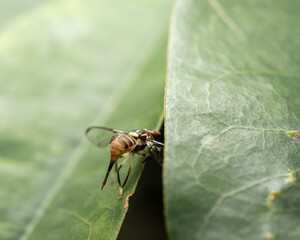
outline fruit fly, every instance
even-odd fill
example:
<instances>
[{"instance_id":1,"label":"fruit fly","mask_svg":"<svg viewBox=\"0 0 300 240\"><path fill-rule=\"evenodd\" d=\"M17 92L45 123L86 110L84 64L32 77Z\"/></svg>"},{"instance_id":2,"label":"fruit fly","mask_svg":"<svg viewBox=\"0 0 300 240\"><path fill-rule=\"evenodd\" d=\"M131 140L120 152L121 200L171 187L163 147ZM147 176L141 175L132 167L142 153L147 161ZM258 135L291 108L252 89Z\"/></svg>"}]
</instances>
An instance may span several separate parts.
<instances>
[{"instance_id":1,"label":"fruit fly","mask_svg":"<svg viewBox=\"0 0 300 240\"><path fill-rule=\"evenodd\" d=\"M122 131L110 128L103 127L97 126L92 126L87 129L85 133L88 139L96 146L101 148L110 145L110 149L111 157L107 172L102 185L101 190L103 190L110 172L114 164L117 175L119 185L120 189L119 194L119 198L123 197L122 196L123 188L127 181L132 168L133 160L135 154L141 155L148 158L151 154L160 165L162 163L163 151L164 144L156 140L160 134L160 131L150 130L145 128L141 130L134 130L127 133ZM124 165L129 158L131 156L131 162L128 171L127 175L123 183L121 183L119 171ZM118 168L117 160L122 157L126 157L125 158Z\"/></svg>"}]
</instances>

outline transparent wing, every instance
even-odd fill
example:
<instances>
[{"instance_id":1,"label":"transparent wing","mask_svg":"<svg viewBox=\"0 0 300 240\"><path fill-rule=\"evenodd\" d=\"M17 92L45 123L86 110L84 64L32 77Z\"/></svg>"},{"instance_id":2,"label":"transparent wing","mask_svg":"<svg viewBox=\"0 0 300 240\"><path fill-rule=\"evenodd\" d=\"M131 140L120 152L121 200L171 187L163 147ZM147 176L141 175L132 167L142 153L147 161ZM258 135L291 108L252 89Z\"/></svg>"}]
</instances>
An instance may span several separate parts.
<instances>
[{"instance_id":1,"label":"transparent wing","mask_svg":"<svg viewBox=\"0 0 300 240\"><path fill-rule=\"evenodd\" d=\"M95 145L101 148L104 147L106 147L110 142L112 138L113 137L123 133L125 132L118 130L110 128L96 126L92 126L87 129L85 133L88 139Z\"/></svg>"}]
</instances>

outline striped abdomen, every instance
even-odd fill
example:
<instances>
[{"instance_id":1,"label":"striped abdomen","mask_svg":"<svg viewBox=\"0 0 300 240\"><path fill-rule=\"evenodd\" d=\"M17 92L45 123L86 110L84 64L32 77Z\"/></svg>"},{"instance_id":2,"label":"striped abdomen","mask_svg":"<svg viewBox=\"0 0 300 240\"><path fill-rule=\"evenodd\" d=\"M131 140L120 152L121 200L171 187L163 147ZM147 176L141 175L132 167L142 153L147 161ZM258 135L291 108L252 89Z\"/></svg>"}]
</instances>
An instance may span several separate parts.
<instances>
[{"instance_id":1,"label":"striped abdomen","mask_svg":"<svg viewBox=\"0 0 300 240\"><path fill-rule=\"evenodd\" d=\"M136 139L131 136L126 134L122 134L112 139L112 140L110 144L111 159L112 161L116 161L120 156L121 155L125 153L130 152L135 148L137 144Z\"/></svg>"}]
</instances>

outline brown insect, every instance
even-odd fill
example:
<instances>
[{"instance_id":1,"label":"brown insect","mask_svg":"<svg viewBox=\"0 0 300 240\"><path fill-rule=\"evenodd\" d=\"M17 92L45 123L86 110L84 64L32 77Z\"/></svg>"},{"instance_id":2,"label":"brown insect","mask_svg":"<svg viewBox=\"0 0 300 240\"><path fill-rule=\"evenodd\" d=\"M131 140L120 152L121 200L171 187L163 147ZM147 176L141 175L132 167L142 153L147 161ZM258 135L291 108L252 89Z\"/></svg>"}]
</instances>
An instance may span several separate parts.
<instances>
[{"instance_id":1,"label":"brown insect","mask_svg":"<svg viewBox=\"0 0 300 240\"><path fill-rule=\"evenodd\" d=\"M133 160L135 154L141 155L145 157L152 156L161 164L163 155L163 150L164 144L156 140L161 133L158 131L146 129L138 130L134 130L127 133L122 131L110 128L96 126L92 126L86 130L86 135L89 140L96 146L101 148L110 145L111 160L110 161L107 172L102 185L101 190L103 190L110 172L114 164L117 175L119 186L120 187L119 198L123 197L122 196L123 188L127 181L132 168ZM127 175L123 183L121 183L119 171L124 165L129 158L131 156L131 162L128 171ZM122 157L126 157L125 158L118 168L117 160Z\"/></svg>"}]
</instances>

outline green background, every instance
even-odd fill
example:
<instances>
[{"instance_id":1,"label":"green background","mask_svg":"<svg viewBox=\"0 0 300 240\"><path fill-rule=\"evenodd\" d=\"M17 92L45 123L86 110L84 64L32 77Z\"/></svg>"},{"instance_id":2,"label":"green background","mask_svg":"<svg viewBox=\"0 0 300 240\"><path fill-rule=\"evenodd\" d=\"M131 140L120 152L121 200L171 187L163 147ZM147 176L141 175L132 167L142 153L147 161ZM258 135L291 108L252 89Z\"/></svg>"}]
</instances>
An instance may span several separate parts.
<instances>
[{"instance_id":1,"label":"green background","mask_svg":"<svg viewBox=\"0 0 300 240\"><path fill-rule=\"evenodd\" d=\"M85 129L92 125L100 125L128 131L141 128L155 128L163 111L163 103L167 36L170 7L170 2L150 1L99 1L66 0L62 1L12 1L1 2L1 10L6 14L1 14L0 45L1 56L0 61L0 173L0 239L111 239L116 238L127 210L123 208L125 197L118 201L118 184L108 185L101 192L100 188L109 163L109 148L100 150L90 144L84 136ZM136 184L141 172L141 159L136 158L132 174L124 191L124 196L134 191Z\"/></svg>"}]
</instances>

